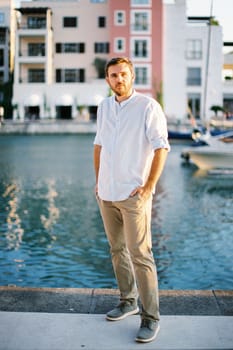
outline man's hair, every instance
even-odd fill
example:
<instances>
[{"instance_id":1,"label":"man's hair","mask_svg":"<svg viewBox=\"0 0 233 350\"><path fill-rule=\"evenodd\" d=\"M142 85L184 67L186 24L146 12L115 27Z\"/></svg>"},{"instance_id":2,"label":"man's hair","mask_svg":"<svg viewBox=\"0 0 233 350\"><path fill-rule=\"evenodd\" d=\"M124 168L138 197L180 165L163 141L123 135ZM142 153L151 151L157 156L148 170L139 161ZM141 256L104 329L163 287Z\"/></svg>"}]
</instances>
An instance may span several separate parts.
<instances>
[{"instance_id":1,"label":"man's hair","mask_svg":"<svg viewBox=\"0 0 233 350\"><path fill-rule=\"evenodd\" d=\"M109 61L107 63L105 67L105 74L106 78L108 75L108 71L109 67L115 65L124 63L127 64L131 72L133 73L134 69L133 68L133 64L129 58L125 57L115 57L113 58Z\"/></svg>"}]
</instances>

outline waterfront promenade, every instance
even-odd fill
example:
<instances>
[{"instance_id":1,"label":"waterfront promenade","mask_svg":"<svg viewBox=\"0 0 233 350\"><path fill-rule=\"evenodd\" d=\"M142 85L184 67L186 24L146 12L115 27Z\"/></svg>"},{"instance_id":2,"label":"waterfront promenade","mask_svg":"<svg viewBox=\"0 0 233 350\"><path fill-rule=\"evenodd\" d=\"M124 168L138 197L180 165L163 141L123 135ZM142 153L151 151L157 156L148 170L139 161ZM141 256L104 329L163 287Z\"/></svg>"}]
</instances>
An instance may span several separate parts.
<instances>
[{"instance_id":1,"label":"waterfront promenade","mask_svg":"<svg viewBox=\"0 0 233 350\"><path fill-rule=\"evenodd\" d=\"M22 135L27 134L27 135L50 134L73 134L92 133L96 133L96 123L93 121L64 120L56 120L50 119L30 121L13 121L8 119L3 122L5 123L0 124L0 135L8 135L13 134Z\"/></svg>"},{"instance_id":2,"label":"waterfront promenade","mask_svg":"<svg viewBox=\"0 0 233 350\"><path fill-rule=\"evenodd\" d=\"M133 341L140 323L139 314L118 322L110 322L105 320L105 313L118 302L118 291L110 289L84 289L36 288L0 287L0 350L71 350L75 349L96 350L132 350L141 348L146 349L175 349L180 350L187 349L200 350L209 349L213 350L220 349L233 349L233 291L182 291L160 290L161 318L161 330L157 338L154 342L146 344L138 344Z\"/></svg>"}]
</instances>

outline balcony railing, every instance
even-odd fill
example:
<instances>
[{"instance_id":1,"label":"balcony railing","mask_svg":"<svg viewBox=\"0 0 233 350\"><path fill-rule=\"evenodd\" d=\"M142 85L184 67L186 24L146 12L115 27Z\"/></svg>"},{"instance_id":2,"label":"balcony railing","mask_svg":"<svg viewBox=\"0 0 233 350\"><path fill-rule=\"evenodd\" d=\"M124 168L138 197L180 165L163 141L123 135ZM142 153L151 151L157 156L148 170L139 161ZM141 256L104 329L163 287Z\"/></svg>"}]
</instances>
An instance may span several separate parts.
<instances>
[{"instance_id":1,"label":"balcony railing","mask_svg":"<svg viewBox=\"0 0 233 350\"><path fill-rule=\"evenodd\" d=\"M46 21L40 21L42 22L28 23L19 23L18 25L18 29L45 29L47 28L46 23Z\"/></svg>"},{"instance_id":2,"label":"balcony railing","mask_svg":"<svg viewBox=\"0 0 233 350\"><path fill-rule=\"evenodd\" d=\"M19 56L22 57L44 57L46 55L45 48L35 48L32 50L20 50L19 52Z\"/></svg>"},{"instance_id":3,"label":"balcony railing","mask_svg":"<svg viewBox=\"0 0 233 350\"><path fill-rule=\"evenodd\" d=\"M44 83L45 83L45 76L43 75L39 76L29 77L23 77L19 78L19 83L28 84Z\"/></svg>"}]
</instances>

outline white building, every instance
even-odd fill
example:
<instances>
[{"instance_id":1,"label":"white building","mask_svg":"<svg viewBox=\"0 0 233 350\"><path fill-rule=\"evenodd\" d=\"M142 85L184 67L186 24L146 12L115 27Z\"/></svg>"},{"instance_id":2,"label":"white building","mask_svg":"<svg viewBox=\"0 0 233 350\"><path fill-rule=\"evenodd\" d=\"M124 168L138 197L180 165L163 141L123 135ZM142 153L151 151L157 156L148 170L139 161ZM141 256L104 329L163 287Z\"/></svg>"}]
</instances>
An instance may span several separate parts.
<instances>
[{"instance_id":1,"label":"white building","mask_svg":"<svg viewBox=\"0 0 233 350\"><path fill-rule=\"evenodd\" d=\"M15 32L13 6L14 5L13 0L1 0L0 3L0 109L1 107L0 114L1 118L4 114L4 109L8 110L9 106L11 103L11 97L8 84L11 79L11 75L13 71L14 57L14 30Z\"/></svg>"},{"instance_id":2,"label":"white building","mask_svg":"<svg viewBox=\"0 0 233 350\"><path fill-rule=\"evenodd\" d=\"M233 117L233 42L228 42L230 43L224 43L227 48L228 46L230 51L224 54L224 59L223 76L222 74L223 80L223 104L226 110L226 113L228 117Z\"/></svg>"},{"instance_id":3,"label":"white building","mask_svg":"<svg viewBox=\"0 0 233 350\"><path fill-rule=\"evenodd\" d=\"M196 118L209 119L213 113L210 110L211 106L216 105L222 106L223 102L222 76L223 58L223 53L222 48L223 44L222 33L222 27L218 25L209 25L210 18L193 17L187 18L185 0L176 0L175 4L165 5L165 27L164 32L165 36L164 85L164 89L165 111L168 116L183 119L191 109L192 113Z\"/></svg>"}]
</instances>

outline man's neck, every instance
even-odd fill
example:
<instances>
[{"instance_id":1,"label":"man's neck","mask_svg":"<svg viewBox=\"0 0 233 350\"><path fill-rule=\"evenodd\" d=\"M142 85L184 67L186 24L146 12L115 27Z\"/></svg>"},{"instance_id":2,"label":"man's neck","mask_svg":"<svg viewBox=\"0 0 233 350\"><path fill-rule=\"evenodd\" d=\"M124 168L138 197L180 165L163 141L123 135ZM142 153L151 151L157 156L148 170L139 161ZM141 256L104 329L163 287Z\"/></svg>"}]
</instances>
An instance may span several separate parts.
<instances>
[{"instance_id":1,"label":"man's neck","mask_svg":"<svg viewBox=\"0 0 233 350\"><path fill-rule=\"evenodd\" d=\"M119 96L115 95L115 98L118 103L120 103L128 99L132 96L133 92L133 88L129 93L129 94L123 96Z\"/></svg>"}]
</instances>

